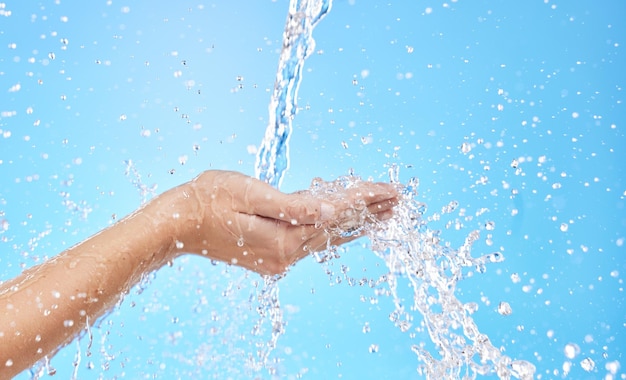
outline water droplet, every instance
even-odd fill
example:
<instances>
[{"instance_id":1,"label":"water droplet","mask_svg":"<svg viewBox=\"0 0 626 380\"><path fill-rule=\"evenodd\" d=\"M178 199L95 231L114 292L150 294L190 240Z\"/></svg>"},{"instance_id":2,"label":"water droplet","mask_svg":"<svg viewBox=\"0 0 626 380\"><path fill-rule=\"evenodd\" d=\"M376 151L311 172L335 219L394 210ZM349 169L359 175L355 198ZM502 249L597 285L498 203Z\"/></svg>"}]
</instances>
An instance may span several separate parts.
<instances>
[{"instance_id":1,"label":"water droplet","mask_svg":"<svg viewBox=\"0 0 626 380\"><path fill-rule=\"evenodd\" d=\"M613 375L617 374L620 368L620 362L616 360L612 361L605 364L605 368ZM606 355L605 359L606 358L608 357L608 353L604 352L603 357ZM606 380L609 377L605 377Z\"/></svg>"},{"instance_id":2,"label":"water droplet","mask_svg":"<svg viewBox=\"0 0 626 380\"><path fill-rule=\"evenodd\" d=\"M48 356L45 356L45 365L46 371L49 376L54 376L56 373L57 372L55 368L51 366L49 360Z\"/></svg>"},{"instance_id":3,"label":"water droplet","mask_svg":"<svg viewBox=\"0 0 626 380\"><path fill-rule=\"evenodd\" d=\"M395 164L393 164L389 167L388 172L389 178L391 183L399 183L399 166Z\"/></svg>"},{"instance_id":4,"label":"water droplet","mask_svg":"<svg viewBox=\"0 0 626 380\"><path fill-rule=\"evenodd\" d=\"M465 154L469 153L472 149L472 147L470 143L468 142L463 142L461 146L461 152Z\"/></svg>"},{"instance_id":5,"label":"water droplet","mask_svg":"<svg viewBox=\"0 0 626 380\"><path fill-rule=\"evenodd\" d=\"M442 208L442 214L445 214L453 212L458 206L460 204L456 201L451 201L449 204L443 207Z\"/></svg>"},{"instance_id":6,"label":"water droplet","mask_svg":"<svg viewBox=\"0 0 626 380\"><path fill-rule=\"evenodd\" d=\"M574 359L580 352L580 348L577 344L573 343L569 343L565 345L564 349L564 353L567 359Z\"/></svg>"},{"instance_id":7,"label":"water droplet","mask_svg":"<svg viewBox=\"0 0 626 380\"><path fill-rule=\"evenodd\" d=\"M494 252L492 253L487 255L488 260L493 263L501 262L504 260L504 256L499 252Z\"/></svg>"},{"instance_id":8,"label":"water droplet","mask_svg":"<svg viewBox=\"0 0 626 380\"><path fill-rule=\"evenodd\" d=\"M365 334L369 333L371 330L369 323L370 322L365 322L364 326L363 324L362 332Z\"/></svg>"},{"instance_id":9,"label":"water droplet","mask_svg":"<svg viewBox=\"0 0 626 380\"><path fill-rule=\"evenodd\" d=\"M568 230L569 225L566 223L562 223L560 226L560 230L563 232L567 232Z\"/></svg>"},{"instance_id":10,"label":"water droplet","mask_svg":"<svg viewBox=\"0 0 626 380\"><path fill-rule=\"evenodd\" d=\"M580 362L581 367L586 371L589 372L593 371L595 367L595 363L591 358L587 357Z\"/></svg>"},{"instance_id":11,"label":"water droplet","mask_svg":"<svg viewBox=\"0 0 626 380\"><path fill-rule=\"evenodd\" d=\"M495 228L495 222L493 221L487 221L485 224L485 229L489 231L493 231Z\"/></svg>"},{"instance_id":12,"label":"water droplet","mask_svg":"<svg viewBox=\"0 0 626 380\"><path fill-rule=\"evenodd\" d=\"M244 239L245 238L241 237L237 240L237 246L239 247L243 247L244 245Z\"/></svg>"},{"instance_id":13,"label":"water droplet","mask_svg":"<svg viewBox=\"0 0 626 380\"><path fill-rule=\"evenodd\" d=\"M371 344L369 347L369 352L372 353L377 353L379 350L379 346L376 344Z\"/></svg>"},{"instance_id":14,"label":"water droplet","mask_svg":"<svg viewBox=\"0 0 626 380\"><path fill-rule=\"evenodd\" d=\"M614 270L610 272L610 276L614 278L620 277L619 276L619 272L618 270Z\"/></svg>"},{"instance_id":15,"label":"water droplet","mask_svg":"<svg viewBox=\"0 0 626 380\"><path fill-rule=\"evenodd\" d=\"M516 360L511 363L511 368L513 372L513 377L521 379L534 379L534 374L536 370L535 366L531 363L526 361L520 360Z\"/></svg>"},{"instance_id":16,"label":"water droplet","mask_svg":"<svg viewBox=\"0 0 626 380\"><path fill-rule=\"evenodd\" d=\"M54 52L50 52L48 55L48 56L50 60L54 60L56 57L55 53Z\"/></svg>"},{"instance_id":17,"label":"water droplet","mask_svg":"<svg viewBox=\"0 0 626 380\"><path fill-rule=\"evenodd\" d=\"M508 302L503 302L500 302L498 306L498 312L500 315L507 316L512 314L512 309Z\"/></svg>"}]
</instances>

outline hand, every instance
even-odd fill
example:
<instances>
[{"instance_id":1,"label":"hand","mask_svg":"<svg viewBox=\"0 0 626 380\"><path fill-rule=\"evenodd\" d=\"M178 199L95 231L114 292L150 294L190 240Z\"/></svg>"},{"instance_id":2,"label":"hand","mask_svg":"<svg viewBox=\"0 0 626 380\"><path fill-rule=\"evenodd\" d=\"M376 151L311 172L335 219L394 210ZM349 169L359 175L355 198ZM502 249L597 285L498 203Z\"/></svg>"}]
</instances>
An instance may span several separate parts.
<instances>
[{"instance_id":1,"label":"hand","mask_svg":"<svg viewBox=\"0 0 626 380\"><path fill-rule=\"evenodd\" d=\"M178 193L176 201L170 204L161 202L165 209L165 217L174 218L180 224L175 228L176 254L191 253L205 256L248 268L261 274L281 274L291 265L312 252L325 249L328 244L338 245L354 239L359 235L346 237L330 236L324 227L360 223L364 221L354 219L356 215L355 209L366 207L373 217L380 220L390 218L393 212L392 208L397 202L397 192L390 184L363 182L352 188L344 189L334 194L332 200L314 196L308 191L285 194L260 181L236 172L206 171L192 181L171 190Z\"/></svg>"}]
</instances>

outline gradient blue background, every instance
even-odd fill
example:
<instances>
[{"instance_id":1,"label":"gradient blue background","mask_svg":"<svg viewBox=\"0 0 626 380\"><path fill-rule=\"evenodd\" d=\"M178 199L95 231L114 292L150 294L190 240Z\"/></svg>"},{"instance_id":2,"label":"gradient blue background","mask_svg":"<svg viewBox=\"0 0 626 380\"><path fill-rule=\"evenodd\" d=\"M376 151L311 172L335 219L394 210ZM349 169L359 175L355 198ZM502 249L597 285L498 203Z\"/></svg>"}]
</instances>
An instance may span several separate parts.
<instances>
[{"instance_id":1,"label":"gradient blue background","mask_svg":"<svg viewBox=\"0 0 626 380\"><path fill-rule=\"evenodd\" d=\"M459 201L459 209L430 224L454 247L473 229L482 230L473 256L500 250L507 259L460 283L457 297L480 306L474 317L481 330L510 357L532 361L537 367L536 378L624 379L626 336L624 294L626 220L624 68L626 2L620 1L338 1L314 31L317 52L306 62L290 146L291 165L281 188L287 192L308 187L311 177L335 178L352 170L363 177L386 181L389 164L399 164L401 179L420 178L420 199L428 204L430 216L452 201ZM97 232L138 207L142 203L141 184L161 192L209 169L227 169L254 174L254 150L264 135L288 1L145 2L131 1L53 1L37 2L2 0L0 10L0 279L7 279ZM79 351L78 378L271 378L266 372L251 373L245 369L248 358L269 337L249 334L258 317L254 300L260 279L256 274L187 256L160 270L145 286L132 290L121 305L92 329L93 343L88 357L87 338L71 344L50 361L58 378L70 378ZM272 357L281 359L279 373L282 378L419 379L410 345L429 339L420 331L413 338L395 328L389 320L393 302L367 286L349 286L340 268L346 265L350 277L377 279L386 269L362 240L347 247L341 258L324 267L306 258L279 285L287 328ZM501 316L495 309L500 301L510 302L513 315ZM563 352L566 344L575 344L580 350L572 360ZM582 369L580 362L589 357L596 363L591 373ZM564 377L564 362L571 362L571 372ZM463 142L471 145L470 153L461 152ZM401 295L412 296L403 282ZM125 174L130 159L135 169Z\"/></svg>"}]
</instances>

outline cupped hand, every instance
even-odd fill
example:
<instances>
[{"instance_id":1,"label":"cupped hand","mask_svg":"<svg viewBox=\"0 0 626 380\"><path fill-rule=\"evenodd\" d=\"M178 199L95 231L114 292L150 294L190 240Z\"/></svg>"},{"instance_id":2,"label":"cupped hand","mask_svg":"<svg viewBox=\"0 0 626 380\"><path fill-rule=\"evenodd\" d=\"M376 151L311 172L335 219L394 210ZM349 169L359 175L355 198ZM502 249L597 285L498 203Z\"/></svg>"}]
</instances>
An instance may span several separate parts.
<instances>
[{"instance_id":1,"label":"cupped hand","mask_svg":"<svg viewBox=\"0 0 626 380\"><path fill-rule=\"evenodd\" d=\"M367 207L370 221L389 219L392 215L394 206L397 202L397 192L391 185L382 183L360 182L353 187L335 192L332 198L317 196L308 191L286 194L261 181L236 172L220 171L206 171L193 180L173 190L178 193L177 201L170 205L180 223L176 231L176 250L178 254L191 253L205 256L244 267L262 274L281 274L291 265L312 252L325 249L329 244L338 245L357 238L358 234L347 236L334 235L327 232L330 226L363 224L368 221L356 218L357 210Z\"/></svg>"}]
</instances>

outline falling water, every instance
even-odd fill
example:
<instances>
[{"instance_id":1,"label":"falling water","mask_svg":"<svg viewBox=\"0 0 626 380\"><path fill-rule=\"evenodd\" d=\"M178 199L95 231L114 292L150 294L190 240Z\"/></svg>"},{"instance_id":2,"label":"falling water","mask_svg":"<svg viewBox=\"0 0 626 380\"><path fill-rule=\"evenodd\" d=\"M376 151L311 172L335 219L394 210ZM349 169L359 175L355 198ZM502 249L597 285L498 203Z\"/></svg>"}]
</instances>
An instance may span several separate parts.
<instances>
[{"instance_id":1,"label":"falling water","mask_svg":"<svg viewBox=\"0 0 626 380\"><path fill-rule=\"evenodd\" d=\"M256 177L277 188L280 186L284 174L289 166L288 143L292 128L292 121L297 111L297 95L305 59L313 52L316 45L311 35L315 26L331 8L332 0L291 0L283 38L283 43L273 92L269 106L269 122L257 156L255 172ZM271 338L258 353L258 362L252 364L255 370L265 366L272 375L276 371L275 366L268 360L279 338L284 332L283 316L279 301L278 276L265 276L264 285L258 297L259 304L258 309L260 317L252 332L255 336L261 334L263 323L268 319L271 326Z\"/></svg>"},{"instance_id":2,"label":"falling water","mask_svg":"<svg viewBox=\"0 0 626 380\"><path fill-rule=\"evenodd\" d=\"M297 111L297 95L305 59L313 52L315 45L312 35L314 27L330 9L332 0L291 0L283 38L283 42L274 89L269 106L269 122L257 156L256 167L256 177L278 188L289 165L288 152L288 142L292 129L292 121Z\"/></svg>"}]
</instances>

